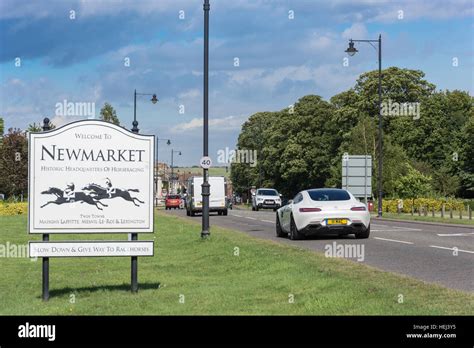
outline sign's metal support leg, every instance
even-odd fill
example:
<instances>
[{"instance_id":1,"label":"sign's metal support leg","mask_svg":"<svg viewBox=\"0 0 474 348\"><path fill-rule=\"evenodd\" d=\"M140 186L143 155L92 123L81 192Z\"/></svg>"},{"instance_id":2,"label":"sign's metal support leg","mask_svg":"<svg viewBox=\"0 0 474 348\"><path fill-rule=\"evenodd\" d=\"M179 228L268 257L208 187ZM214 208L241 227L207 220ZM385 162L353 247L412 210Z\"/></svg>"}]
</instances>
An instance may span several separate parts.
<instances>
[{"instance_id":1,"label":"sign's metal support leg","mask_svg":"<svg viewBox=\"0 0 474 348\"><path fill-rule=\"evenodd\" d=\"M43 259L42 257L42 297L43 301L48 301L49 299L49 259L48 257L44 257ZM49 241L49 234L43 234L43 241Z\"/></svg>"},{"instance_id":2,"label":"sign's metal support leg","mask_svg":"<svg viewBox=\"0 0 474 348\"><path fill-rule=\"evenodd\" d=\"M138 257L136 256L132 256L131 259L131 291L134 293L138 292ZM131 239L134 240L138 240L138 234L136 233L132 233L131 235Z\"/></svg>"}]
</instances>

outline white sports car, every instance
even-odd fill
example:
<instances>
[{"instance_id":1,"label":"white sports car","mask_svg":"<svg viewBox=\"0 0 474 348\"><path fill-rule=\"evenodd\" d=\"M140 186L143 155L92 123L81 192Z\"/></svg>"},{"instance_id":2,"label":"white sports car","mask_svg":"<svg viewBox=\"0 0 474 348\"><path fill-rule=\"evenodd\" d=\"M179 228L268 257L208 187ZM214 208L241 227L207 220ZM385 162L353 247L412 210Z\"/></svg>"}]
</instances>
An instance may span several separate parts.
<instances>
[{"instance_id":1,"label":"white sports car","mask_svg":"<svg viewBox=\"0 0 474 348\"><path fill-rule=\"evenodd\" d=\"M370 214L366 205L358 200L349 192L343 189L327 188L329 189L310 189L299 192L289 204L284 206L277 210L276 217L276 233L279 238L288 235L290 239L295 240L302 239L306 236L320 234L355 234L355 238L368 238L370 233Z\"/></svg>"}]
</instances>

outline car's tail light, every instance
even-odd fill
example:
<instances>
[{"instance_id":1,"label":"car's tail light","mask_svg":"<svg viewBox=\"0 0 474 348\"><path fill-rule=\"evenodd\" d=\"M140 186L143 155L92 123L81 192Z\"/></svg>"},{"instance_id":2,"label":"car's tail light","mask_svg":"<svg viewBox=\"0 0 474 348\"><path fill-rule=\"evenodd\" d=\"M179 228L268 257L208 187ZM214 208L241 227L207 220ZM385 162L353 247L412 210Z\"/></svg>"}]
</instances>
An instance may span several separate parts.
<instances>
[{"instance_id":1,"label":"car's tail light","mask_svg":"<svg viewBox=\"0 0 474 348\"><path fill-rule=\"evenodd\" d=\"M319 208L301 208L300 207L299 212L319 212L322 210Z\"/></svg>"},{"instance_id":2,"label":"car's tail light","mask_svg":"<svg viewBox=\"0 0 474 348\"><path fill-rule=\"evenodd\" d=\"M354 211L366 211L366 207L362 206L358 207L352 207L351 210Z\"/></svg>"}]
</instances>

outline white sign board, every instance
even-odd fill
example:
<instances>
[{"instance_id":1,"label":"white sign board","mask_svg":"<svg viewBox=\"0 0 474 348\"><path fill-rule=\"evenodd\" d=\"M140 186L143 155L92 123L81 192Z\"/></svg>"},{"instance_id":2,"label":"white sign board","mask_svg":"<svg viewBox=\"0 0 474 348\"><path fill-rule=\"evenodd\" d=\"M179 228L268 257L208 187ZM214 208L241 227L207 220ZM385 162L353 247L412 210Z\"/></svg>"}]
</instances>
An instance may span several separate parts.
<instances>
[{"instance_id":1,"label":"white sign board","mask_svg":"<svg viewBox=\"0 0 474 348\"><path fill-rule=\"evenodd\" d=\"M29 202L28 227L29 233L51 234L56 233L129 233L153 232L153 188L154 136L136 134L114 124L97 120L85 120L68 124L60 128L46 132L29 134Z\"/></svg>"},{"instance_id":2,"label":"white sign board","mask_svg":"<svg viewBox=\"0 0 474 348\"><path fill-rule=\"evenodd\" d=\"M370 155L349 155L345 154L342 159L342 188L347 190L352 193L356 197L361 198L372 197L372 159Z\"/></svg>"},{"instance_id":3,"label":"white sign board","mask_svg":"<svg viewBox=\"0 0 474 348\"><path fill-rule=\"evenodd\" d=\"M29 242L29 255L31 258L44 257L84 257L105 256L109 257L114 256L153 256L154 252L153 241L84 241L78 242L70 241L63 241L61 242Z\"/></svg>"}]
</instances>

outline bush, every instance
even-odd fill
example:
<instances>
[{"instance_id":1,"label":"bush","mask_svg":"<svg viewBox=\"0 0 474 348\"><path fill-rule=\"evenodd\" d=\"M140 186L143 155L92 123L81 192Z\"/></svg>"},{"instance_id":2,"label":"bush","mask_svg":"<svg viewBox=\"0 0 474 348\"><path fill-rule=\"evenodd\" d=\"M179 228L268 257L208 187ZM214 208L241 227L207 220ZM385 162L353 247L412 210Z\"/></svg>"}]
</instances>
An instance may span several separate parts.
<instances>
[{"instance_id":1,"label":"bush","mask_svg":"<svg viewBox=\"0 0 474 348\"><path fill-rule=\"evenodd\" d=\"M426 208L430 212L434 207L435 211L441 211L443 203L445 206L445 210L448 211L452 209L456 211L463 210L467 209L463 200L459 199L451 198L416 198L413 203L413 199L404 199L402 212L407 213L411 213L412 209L412 205L414 205L414 211L417 213L420 207ZM383 208L384 212L397 213L398 199L392 199L388 200L383 200Z\"/></svg>"},{"instance_id":2,"label":"bush","mask_svg":"<svg viewBox=\"0 0 474 348\"><path fill-rule=\"evenodd\" d=\"M0 203L0 216L5 216L18 215L25 214L27 213L27 209L28 203L24 202L19 202L21 203Z\"/></svg>"}]
</instances>

